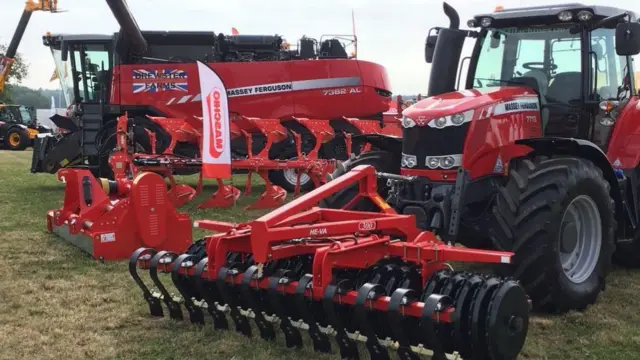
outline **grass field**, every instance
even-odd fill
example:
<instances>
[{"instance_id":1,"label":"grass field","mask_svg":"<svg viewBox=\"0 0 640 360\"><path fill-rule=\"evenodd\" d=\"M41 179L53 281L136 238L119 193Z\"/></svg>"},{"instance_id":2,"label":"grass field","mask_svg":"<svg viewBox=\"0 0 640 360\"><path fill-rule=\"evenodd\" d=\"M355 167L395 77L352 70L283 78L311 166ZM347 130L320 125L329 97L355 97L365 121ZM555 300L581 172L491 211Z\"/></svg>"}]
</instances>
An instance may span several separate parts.
<instances>
[{"instance_id":1,"label":"grass field","mask_svg":"<svg viewBox=\"0 0 640 360\"><path fill-rule=\"evenodd\" d=\"M152 319L139 290L128 274L126 262L101 264L46 231L45 211L61 206L64 186L53 175L29 174L31 152L0 152L0 359L274 359L338 359L338 355L322 357L311 350L286 350L282 337L274 344L265 342L256 337L249 339L229 331L216 333L210 326L202 328L165 319ZM581 313L573 313L562 316L534 316L530 323L529 334L520 359L640 359L640 272L616 268L609 278L607 288L596 305ZM187 209L194 219L209 218L230 221L241 221L258 216L261 212L245 212L241 209L198 211L191 204ZM258 194L261 188L255 187L254 193Z\"/></svg>"}]
</instances>

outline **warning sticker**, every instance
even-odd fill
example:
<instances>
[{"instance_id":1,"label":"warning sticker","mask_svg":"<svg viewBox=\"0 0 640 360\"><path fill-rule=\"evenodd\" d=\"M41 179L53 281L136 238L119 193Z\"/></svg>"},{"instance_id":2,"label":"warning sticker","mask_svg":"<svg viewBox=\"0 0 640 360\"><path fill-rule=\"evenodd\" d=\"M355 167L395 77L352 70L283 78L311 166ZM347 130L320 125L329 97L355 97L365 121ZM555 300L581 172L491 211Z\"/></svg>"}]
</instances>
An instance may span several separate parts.
<instances>
[{"instance_id":1,"label":"warning sticker","mask_svg":"<svg viewBox=\"0 0 640 360\"><path fill-rule=\"evenodd\" d=\"M115 237L115 233L111 233L102 234L101 233L100 238L101 243L106 243L113 242L116 240Z\"/></svg>"}]
</instances>

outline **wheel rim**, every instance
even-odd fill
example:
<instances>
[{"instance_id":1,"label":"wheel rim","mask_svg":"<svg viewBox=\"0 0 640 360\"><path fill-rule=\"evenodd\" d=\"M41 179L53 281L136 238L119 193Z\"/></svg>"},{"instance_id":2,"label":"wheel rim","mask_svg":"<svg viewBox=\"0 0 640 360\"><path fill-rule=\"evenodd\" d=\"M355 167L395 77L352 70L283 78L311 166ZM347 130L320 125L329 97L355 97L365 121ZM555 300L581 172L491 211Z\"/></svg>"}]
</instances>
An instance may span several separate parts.
<instances>
[{"instance_id":1,"label":"wheel rim","mask_svg":"<svg viewBox=\"0 0 640 360\"><path fill-rule=\"evenodd\" d=\"M287 169L283 170L283 175L286 181L292 185L295 186L297 182L297 175L295 170L291 169ZM300 186L303 186L310 181L310 177L305 173L302 173L300 177Z\"/></svg>"},{"instance_id":2,"label":"wheel rim","mask_svg":"<svg viewBox=\"0 0 640 360\"><path fill-rule=\"evenodd\" d=\"M586 195L580 195L572 200L572 201L567 207L562 217L559 236L559 255L561 264L564 272L568 279L574 283L582 283L591 276L598 262L602 241L602 227L599 209L593 199Z\"/></svg>"},{"instance_id":3,"label":"wheel rim","mask_svg":"<svg viewBox=\"0 0 640 360\"><path fill-rule=\"evenodd\" d=\"M9 138L9 142L11 146L18 146L20 143L20 135L16 133L12 133Z\"/></svg>"}]
</instances>

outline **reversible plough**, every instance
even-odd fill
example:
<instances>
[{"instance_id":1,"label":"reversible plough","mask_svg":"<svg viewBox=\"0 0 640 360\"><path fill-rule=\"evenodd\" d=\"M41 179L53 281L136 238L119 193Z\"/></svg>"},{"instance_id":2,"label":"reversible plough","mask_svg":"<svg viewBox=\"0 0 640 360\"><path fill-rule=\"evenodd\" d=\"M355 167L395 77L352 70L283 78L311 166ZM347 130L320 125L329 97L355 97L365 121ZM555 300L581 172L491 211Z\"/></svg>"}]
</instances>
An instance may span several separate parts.
<instances>
[{"instance_id":1,"label":"reversible plough","mask_svg":"<svg viewBox=\"0 0 640 360\"><path fill-rule=\"evenodd\" d=\"M331 352L330 337L335 337L342 359L359 359L357 341L363 341L372 359L389 359L388 347L396 350L399 359L415 360L423 353L441 359L457 357L479 359L515 359L522 347L527 333L530 304L524 290L516 281L485 274L452 270L448 262L510 263L512 253L463 248L442 242L433 232L417 230L414 215L398 215L376 192L377 177L400 176L378 173L370 166L361 166L252 222L236 224L205 220L195 222L196 227L218 232L197 242L181 252L143 247L131 254L129 266L132 277L140 287L153 316L163 316L163 302L172 319L183 320L182 303L192 323L205 324L205 313L211 315L214 329L229 329L230 324L225 313L229 313L236 331L250 337L254 330L249 319L253 319L261 338L272 341L276 338L275 324L283 331L287 348L302 347L303 339L299 329L307 330L316 352ZM368 198L381 210L377 213L338 209L318 208L318 202L355 183L359 188L358 198ZM160 280L159 273L169 273L178 294L172 294ZM146 268L157 291L150 291L137 270Z\"/></svg>"}]
</instances>

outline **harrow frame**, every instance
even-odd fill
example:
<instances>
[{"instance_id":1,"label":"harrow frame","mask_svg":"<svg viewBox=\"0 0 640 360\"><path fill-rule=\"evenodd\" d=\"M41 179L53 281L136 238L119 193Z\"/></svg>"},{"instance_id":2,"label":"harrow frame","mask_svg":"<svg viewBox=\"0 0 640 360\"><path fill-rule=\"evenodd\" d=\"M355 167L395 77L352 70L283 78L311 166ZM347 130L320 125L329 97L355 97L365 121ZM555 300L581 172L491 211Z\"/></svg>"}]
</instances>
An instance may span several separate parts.
<instances>
[{"instance_id":1,"label":"harrow frame","mask_svg":"<svg viewBox=\"0 0 640 360\"><path fill-rule=\"evenodd\" d=\"M192 323L204 324L204 308L213 316L214 329L226 329L229 325L223 312L229 311L237 332L250 336L252 332L249 318L253 318L263 339L271 340L275 338L273 323L279 323L288 347L303 346L298 328L308 328L315 351L330 352L329 334L335 336L343 359L358 359L356 340L364 340L373 360L389 358L385 347L393 347L401 359L415 360L418 353L429 353L436 359L448 358L436 328L441 325L453 323L457 316L454 304L458 297L434 293L420 299L419 292L409 286L395 288L391 294L382 284L368 281L356 289L350 280L336 278L336 271L367 269L390 258L419 268L420 284L430 284L432 290L443 286L438 277L447 267L446 261L498 263L510 263L512 253L461 248L445 243L432 233L417 229L414 216L397 214L376 191L377 174L371 166L361 166L252 222L236 224L204 220L194 222L195 226L220 233L205 238L203 246L208 256L200 259L192 252L181 255L173 252L142 248L132 254L129 265L130 273L142 290L153 316L163 316L161 301L167 306L171 319L183 320L180 303L184 303ZM518 318L508 325L521 330L527 326L529 306L523 289L512 280L499 280L490 277L476 282L486 285L485 297L476 306L487 306L487 318L500 312L505 305L495 299L501 294L513 297L514 291L524 302L516 303ZM321 200L355 183L359 184L359 198L368 198L380 208L380 213L345 210L322 209L314 206ZM419 340L399 326L393 326L391 330L394 341L378 337L371 313L386 312L388 323L398 325L410 318L418 319L422 332ZM309 272L297 279L290 268L269 268L280 261L308 257L312 257ZM348 333L338 307L351 306L359 330ZM480 340L475 346L485 353L492 352L481 345L496 338L496 329L486 327L475 335ZM170 273L180 296L174 297L159 280L157 271ZM152 280L161 292L153 294L140 278L137 268L149 269ZM294 320L281 303L283 296L292 296L299 320ZM312 303L321 304L328 324L322 324L309 308ZM229 260L228 254L250 254L252 260L244 267L238 262ZM193 288L184 283L185 278L192 282Z\"/></svg>"}]
</instances>

